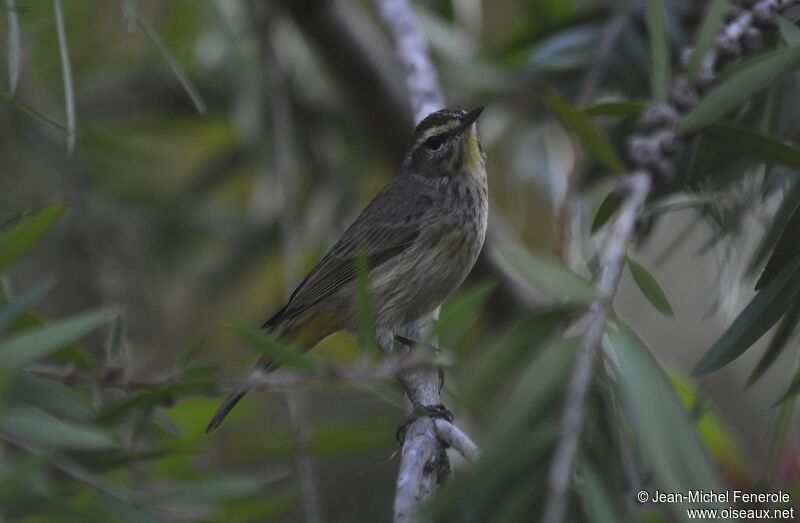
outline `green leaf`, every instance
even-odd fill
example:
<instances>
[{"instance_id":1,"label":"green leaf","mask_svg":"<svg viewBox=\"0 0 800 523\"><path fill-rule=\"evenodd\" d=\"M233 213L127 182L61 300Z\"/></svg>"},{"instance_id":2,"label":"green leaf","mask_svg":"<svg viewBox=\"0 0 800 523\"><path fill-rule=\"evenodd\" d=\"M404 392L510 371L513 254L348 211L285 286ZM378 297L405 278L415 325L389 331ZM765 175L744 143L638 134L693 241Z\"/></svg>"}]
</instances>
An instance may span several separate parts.
<instances>
[{"instance_id":1,"label":"green leaf","mask_svg":"<svg viewBox=\"0 0 800 523\"><path fill-rule=\"evenodd\" d=\"M763 288L776 278L779 272L785 268L796 256L800 250L800 245L798 245L798 238L800 238L800 204L797 204L791 216L790 216L781 232L769 258L755 286L757 290Z\"/></svg>"},{"instance_id":2,"label":"green leaf","mask_svg":"<svg viewBox=\"0 0 800 523\"><path fill-rule=\"evenodd\" d=\"M787 401L791 399L799 393L800 393L800 369L798 369L795 374L787 390L772 406L773 407L778 406Z\"/></svg>"},{"instance_id":3,"label":"green leaf","mask_svg":"<svg viewBox=\"0 0 800 523\"><path fill-rule=\"evenodd\" d=\"M106 432L88 425L82 425L75 423L67 423L35 409L15 407L7 410L0 422L0 428L18 438L38 446L76 450L88 450L107 449L114 446L114 441Z\"/></svg>"},{"instance_id":4,"label":"green leaf","mask_svg":"<svg viewBox=\"0 0 800 523\"><path fill-rule=\"evenodd\" d=\"M762 162L776 164L794 168L800 168L800 150L788 144L782 142L777 138L760 133L754 130L736 126L723 124L715 124L703 129L703 135L733 151L748 155Z\"/></svg>"},{"instance_id":5,"label":"green leaf","mask_svg":"<svg viewBox=\"0 0 800 523\"><path fill-rule=\"evenodd\" d=\"M800 44L783 49L774 50L744 61L732 71L723 77L717 86L701 99L699 103L682 118L679 127L679 133L689 133L714 123L734 109L738 107L753 94L772 83L776 78L795 67L800 61Z\"/></svg>"},{"instance_id":6,"label":"green leaf","mask_svg":"<svg viewBox=\"0 0 800 523\"><path fill-rule=\"evenodd\" d=\"M97 489L100 502L104 509L117 520L129 523L158 523L159 519L155 516L137 506L123 497L116 494L114 492L102 489Z\"/></svg>"},{"instance_id":7,"label":"green leaf","mask_svg":"<svg viewBox=\"0 0 800 523\"><path fill-rule=\"evenodd\" d=\"M609 360L617 362L618 366L613 375L613 387L618 397L635 442L644 462L648 464L654 487L663 492L681 492L690 489L701 489L719 491L723 488L707 454L685 409L661 367L648 349L634 333L620 325L611 325L604 341L605 348L612 356ZM670 503L665 506L678 521L687 521L686 504ZM705 508L715 508L712 503Z\"/></svg>"},{"instance_id":8,"label":"green leaf","mask_svg":"<svg viewBox=\"0 0 800 523\"><path fill-rule=\"evenodd\" d=\"M525 358L530 356L531 352L555 332L557 327L564 324L565 319L569 317L571 309L563 307L539 313L518 323L509 329L502 336L483 356L479 361L469 379L465 381L463 402L469 406L476 406L481 402L496 388L506 383L509 375Z\"/></svg>"},{"instance_id":9,"label":"green leaf","mask_svg":"<svg viewBox=\"0 0 800 523\"><path fill-rule=\"evenodd\" d=\"M234 477L230 476L189 482L180 487L159 496L159 500L166 503L196 505L213 504L232 499L239 499L252 497L262 492L266 485L286 477L287 473L281 471L267 479L263 479L251 477Z\"/></svg>"},{"instance_id":10,"label":"green leaf","mask_svg":"<svg viewBox=\"0 0 800 523\"><path fill-rule=\"evenodd\" d=\"M114 423L122 419L133 411L147 409L164 402L167 400L171 400L176 396L181 394L200 393L208 393L216 389L216 384L211 382L195 382L191 383L183 383L150 389L135 395L119 403L107 406L96 418L97 423Z\"/></svg>"},{"instance_id":11,"label":"green leaf","mask_svg":"<svg viewBox=\"0 0 800 523\"><path fill-rule=\"evenodd\" d=\"M551 296L571 302L588 303L597 297L596 289L590 282L555 263L535 257L519 246L518 248L500 249L500 255L509 263L526 279L533 285Z\"/></svg>"},{"instance_id":12,"label":"green leaf","mask_svg":"<svg viewBox=\"0 0 800 523\"><path fill-rule=\"evenodd\" d=\"M541 92L541 97L545 102L556 114L563 124L572 129L590 153L601 163L615 173L621 173L625 167L607 138L600 128L595 125L587 115L570 105L551 90L547 89Z\"/></svg>"},{"instance_id":13,"label":"green leaf","mask_svg":"<svg viewBox=\"0 0 800 523\"><path fill-rule=\"evenodd\" d=\"M726 331L703 357L693 371L693 376L700 376L716 371L742 354L779 320L797 297L800 287L800 256L796 256L791 263L784 268L768 286L759 291Z\"/></svg>"},{"instance_id":14,"label":"green leaf","mask_svg":"<svg viewBox=\"0 0 800 523\"><path fill-rule=\"evenodd\" d=\"M46 326L32 331L27 331L17 336L0 343L0 370L17 368L54 353L72 342L109 321L110 315L106 312L96 312L81 315Z\"/></svg>"},{"instance_id":15,"label":"green leaf","mask_svg":"<svg viewBox=\"0 0 800 523\"><path fill-rule=\"evenodd\" d=\"M190 98L199 114L205 115L207 111L207 107L198 90L195 86L178 61L170 51L164 42L149 22L140 14L136 20L143 32L151 41L159 51L183 87Z\"/></svg>"},{"instance_id":16,"label":"green leaf","mask_svg":"<svg viewBox=\"0 0 800 523\"><path fill-rule=\"evenodd\" d=\"M54 14L56 25L62 69L67 127L67 153L69 157L73 154L77 137L77 131L75 109L75 101L72 71L66 35L66 31L61 0L53 0L54 10Z\"/></svg>"},{"instance_id":17,"label":"green leaf","mask_svg":"<svg viewBox=\"0 0 800 523\"><path fill-rule=\"evenodd\" d=\"M649 203L645 205L644 212L646 215L651 217L671 212L675 212L698 207L704 207L716 201L717 195L710 193L675 193Z\"/></svg>"},{"instance_id":18,"label":"green leaf","mask_svg":"<svg viewBox=\"0 0 800 523\"><path fill-rule=\"evenodd\" d=\"M595 215L591 225L591 233L594 234L608 222L620 206L621 201L616 192L612 190L602 201Z\"/></svg>"},{"instance_id":19,"label":"green leaf","mask_svg":"<svg viewBox=\"0 0 800 523\"><path fill-rule=\"evenodd\" d=\"M265 353L272 357L277 365L283 365L304 371L315 371L319 369L319 365L311 358L301 353L269 334L240 323L234 323L230 326L238 332L242 340L260 353Z\"/></svg>"},{"instance_id":20,"label":"green leaf","mask_svg":"<svg viewBox=\"0 0 800 523\"><path fill-rule=\"evenodd\" d=\"M746 386L749 387L753 384L769 369L788 342L794 332L800 317L800 300L795 300L788 312L783 317L761 358L748 379Z\"/></svg>"},{"instance_id":21,"label":"green leaf","mask_svg":"<svg viewBox=\"0 0 800 523\"><path fill-rule=\"evenodd\" d=\"M794 46L800 44L800 28L794 23L781 16L777 16L777 20L781 35L785 43L790 46Z\"/></svg>"},{"instance_id":22,"label":"green leaf","mask_svg":"<svg viewBox=\"0 0 800 523\"><path fill-rule=\"evenodd\" d=\"M646 106L646 102L640 101L615 101L613 102L603 102L581 108L581 112L591 116L607 116L630 117L637 117Z\"/></svg>"},{"instance_id":23,"label":"green leaf","mask_svg":"<svg viewBox=\"0 0 800 523\"><path fill-rule=\"evenodd\" d=\"M462 337L473 322L479 317L481 308L497 285L491 282L481 284L444 306L439 319L435 322L433 331L438 338L439 345L443 347L451 347Z\"/></svg>"},{"instance_id":24,"label":"green leaf","mask_svg":"<svg viewBox=\"0 0 800 523\"><path fill-rule=\"evenodd\" d=\"M115 359L121 362L122 350L122 343L123 321L121 313L115 313L114 318L106 347L106 357L111 361Z\"/></svg>"},{"instance_id":25,"label":"green leaf","mask_svg":"<svg viewBox=\"0 0 800 523\"><path fill-rule=\"evenodd\" d=\"M199 338L192 341L182 352L180 358L180 369L186 370L197 355L201 351L203 347L205 342L205 338Z\"/></svg>"},{"instance_id":26,"label":"green leaf","mask_svg":"<svg viewBox=\"0 0 800 523\"><path fill-rule=\"evenodd\" d=\"M687 71L687 75L690 80L694 80L721 26L728 6L729 0L712 0L709 4L703 17L701 26L697 34L693 51L689 66Z\"/></svg>"},{"instance_id":27,"label":"green leaf","mask_svg":"<svg viewBox=\"0 0 800 523\"><path fill-rule=\"evenodd\" d=\"M665 10L661 0L647 0L647 10L646 15L651 55L651 90L656 101L663 102L667 101L670 79L670 46L667 34Z\"/></svg>"},{"instance_id":28,"label":"green leaf","mask_svg":"<svg viewBox=\"0 0 800 523\"><path fill-rule=\"evenodd\" d=\"M77 421L89 422L94 418L94 412L87 400L69 388L53 381L36 377L26 372L16 374L12 395L20 401L52 413L60 417L65 417Z\"/></svg>"},{"instance_id":29,"label":"green leaf","mask_svg":"<svg viewBox=\"0 0 800 523\"><path fill-rule=\"evenodd\" d=\"M653 275L642 265L628 257L628 267L637 285L644 295L657 310L669 316L673 316L674 312L663 290Z\"/></svg>"},{"instance_id":30,"label":"green leaf","mask_svg":"<svg viewBox=\"0 0 800 523\"><path fill-rule=\"evenodd\" d=\"M576 485L579 496L586 513L592 515L592 523L617 523L625 520L620 514L615 505L613 498L614 493L610 492L606 483L594 467L585 462L580 465Z\"/></svg>"},{"instance_id":31,"label":"green leaf","mask_svg":"<svg viewBox=\"0 0 800 523\"><path fill-rule=\"evenodd\" d=\"M758 246L748 267L747 274L752 275L756 270L767 258L774 249L777 244L782 232L793 218L800 205L800 180L795 180L791 182L791 187L786 191L782 200Z\"/></svg>"},{"instance_id":32,"label":"green leaf","mask_svg":"<svg viewBox=\"0 0 800 523\"><path fill-rule=\"evenodd\" d=\"M0 274L5 272L7 268L31 250L47 234L63 213L65 209L62 205L55 205L46 208L22 220L0 238Z\"/></svg>"},{"instance_id":33,"label":"green leaf","mask_svg":"<svg viewBox=\"0 0 800 523\"><path fill-rule=\"evenodd\" d=\"M50 277L41 281L33 287L27 290L24 294L14 301L0 306L0 332L3 331L33 304L43 297L52 287L55 283L55 278Z\"/></svg>"},{"instance_id":34,"label":"green leaf","mask_svg":"<svg viewBox=\"0 0 800 523\"><path fill-rule=\"evenodd\" d=\"M0 92L0 100L12 107L28 115L61 131L67 132L67 127L63 124L43 114L36 109L24 103L19 101L4 93Z\"/></svg>"}]
</instances>

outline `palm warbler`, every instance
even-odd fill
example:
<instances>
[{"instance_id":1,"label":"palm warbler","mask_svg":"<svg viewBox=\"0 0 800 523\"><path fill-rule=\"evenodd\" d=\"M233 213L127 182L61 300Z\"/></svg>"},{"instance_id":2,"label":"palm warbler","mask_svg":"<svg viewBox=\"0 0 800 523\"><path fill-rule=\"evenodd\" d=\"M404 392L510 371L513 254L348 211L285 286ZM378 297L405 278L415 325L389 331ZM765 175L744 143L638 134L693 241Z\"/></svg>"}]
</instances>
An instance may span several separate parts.
<instances>
[{"instance_id":1,"label":"palm warbler","mask_svg":"<svg viewBox=\"0 0 800 523\"><path fill-rule=\"evenodd\" d=\"M357 331L358 315L356 279L360 255L366 259L368 288L378 342L384 348L393 338L396 330L433 312L463 281L475 263L484 241L488 214L487 180L483 155L475 122L483 109L469 111L444 109L430 114L416 127L400 173L368 205L338 241L297 287L284 307L263 324L262 328L301 350L308 350L329 335L342 329ZM220 407L207 428L207 432L216 428L250 388L245 385L231 394ZM253 372L265 372L273 362L263 357Z\"/></svg>"}]
</instances>

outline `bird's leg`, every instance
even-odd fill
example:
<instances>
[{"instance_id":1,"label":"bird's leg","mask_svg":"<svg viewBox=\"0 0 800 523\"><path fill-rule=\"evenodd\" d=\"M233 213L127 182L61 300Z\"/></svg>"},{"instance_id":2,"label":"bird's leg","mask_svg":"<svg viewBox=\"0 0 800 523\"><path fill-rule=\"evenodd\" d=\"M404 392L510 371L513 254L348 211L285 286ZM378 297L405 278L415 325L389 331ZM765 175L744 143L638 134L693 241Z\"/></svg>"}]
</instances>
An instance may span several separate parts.
<instances>
[{"instance_id":1,"label":"bird's leg","mask_svg":"<svg viewBox=\"0 0 800 523\"><path fill-rule=\"evenodd\" d=\"M426 405L414 405L412 412L397 429L395 435L398 442L402 445L404 441L406 431L411 424L419 418L426 417L437 419L442 419L452 423L454 418L452 412L442 404L428 406Z\"/></svg>"},{"instance_id":2,"label":"bird's leg","mask_svg":"<svg viewBox=\"0 0 800 523\"><path fill-rule=\"evenodd\" d=\"M417 341L398 334L394 335L394 340L406 346L412 351L417 345ZM438 365L437 369L438 373L438 378L439 388L440 392L444 385L444 372L442 367Z\"/></svg>"}]
</instances>

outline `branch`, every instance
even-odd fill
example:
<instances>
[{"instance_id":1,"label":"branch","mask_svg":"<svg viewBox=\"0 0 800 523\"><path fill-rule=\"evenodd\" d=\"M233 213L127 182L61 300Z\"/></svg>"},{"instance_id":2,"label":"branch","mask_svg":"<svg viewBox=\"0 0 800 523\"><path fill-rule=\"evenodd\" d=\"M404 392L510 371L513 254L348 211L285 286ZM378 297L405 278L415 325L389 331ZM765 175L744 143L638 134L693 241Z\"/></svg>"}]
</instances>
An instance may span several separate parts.
<instances>
[{"instance_id":1,"label":"branch","mask_svg":"<svg viewBox=\"0 0 800 523\"><path fill-rule=\"evenodd\" d=\"M446 420L440 419L434 419L434 426L437 436L471 463L475 462L479 455L479 449L475 443L455 425Z\"/></svg>"},{"instance_id":2,"label":"branch","mask_svg":"<svg viewBox=\"0 0 800 523\"><path fill-rule=\"evenodd\" d=\"M246 384L255 390L285 391L288 389L327 385L357 384L371 381L392 379L402 372L411 372L419 368L430 368L436 365L436 360L427 356L413 354L400 360L388 358L376 366L342 367L331 365L323 366L318 373L311 374L281 370L272 373L253 375L244 380L234 380L208 384L208 389L200 393L223 396ZM26 369L31 375L70 387L91 390L115 390L131 392L141 392L197 383L184 381L179 376L169 376L151 379L127 378L120 373L107 373L98 377L72 368L60 369L44 366L34 366Z\"/></svg>"},{"instance_id":3,"label":"branch","mask_svg":"<svg viewBox=\"0 0 800 523\"><path fill-rule=\"evenodd\" d=\"M448 422L437 431L437 420L431 417L419 416L406 428L394 505L394 522L399 523L419 521L418 506L432 496L437 486L449 474L450 466L446 451L451 441L457 444L462 455L474 457L477 453L477 448L463 433ZM376 5L381 17L395 44L396 52L405 72L406 84L416 122L444 106L444 97L434 68L428 55L426 43L420 31L408 0L376 0ZM439 371L433 365L400 372L397 376L404 388L414 413L428 408L441 408ZM400 335L411 340L426 339L438 314L438 309L431 317L422 319L411 325Z\"/></svg>"},{"instance_id":4,"label":"branch","mask_svg":"<svg viewBox=\"0 0 800 523\"><path fill-rule=\"evenodd\" d=\"M586 326L582 336L580 352L573 366L561 421L560 433L548 476L548 494L544 515L544 523L562 523L565 517L571 480L576 461L586 411L585 404L600 354L602 338L613 309L613 302L624 265L627 249L636 238L636 226L641 216L643 206L654 183L672 181L676 172L675 161L683 143L676 133L680 115L693 107L699 99L701 94L716 82L719 70L730 61L740 58L743 53L759 50L763 42L760 28L774 24L776 14L800 4L800 0L763 0L756 2L748 2L749 8L731 7L730 19L703 60L703 66L694 83L684 76L677 76L673 82L669 104L651 104L642 114L638 125L644 132L632 135L628 143L628 156L634 167L633 173L626 177L619 187L623 199L614 221L602 256L597 287L597 297L591 305L586 317ZM682 53L684 63L691 54L691 48Z\"/></svg>"},{"instance_id":5,"label":"branch","mask_svg":"<svg viewBox=\"0 0 800 523\"><path fill-rule=\"evenodd\" d=\"M383 22L389 31L395 44L397 56L401 62L405 72L406 85L411 101L415 122L419 122L429 114L444 107L444 97L438 81L438 77L429 57L426 43L419 29L415 16L412 11L408 0L376 0L376 5Z\"/></svg>"}]
</instances>

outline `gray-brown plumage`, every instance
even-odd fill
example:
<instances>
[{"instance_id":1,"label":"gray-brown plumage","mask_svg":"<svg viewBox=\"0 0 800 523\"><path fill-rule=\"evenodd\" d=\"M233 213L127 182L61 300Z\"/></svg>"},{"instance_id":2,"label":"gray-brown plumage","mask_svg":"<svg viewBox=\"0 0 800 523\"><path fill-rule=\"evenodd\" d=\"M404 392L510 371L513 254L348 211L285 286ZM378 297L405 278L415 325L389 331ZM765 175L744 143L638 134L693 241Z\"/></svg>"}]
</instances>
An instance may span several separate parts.
<instances>
[{"instance_id":1,"label":"gray-brown plumage","mask_svg":"<svg viewBox=\"0 0 800 523\"><path fill-rule=\"evenodd\" d=\"M484 242L488 212L488 197L486 172L475 121L483 108L468 113L461 110L443 110L430 114L417 126L401 172L372 200L338 241L298 286L284 307L263 324L263 328L302 350L308 350L328 335L343 329L357 331L356 277L359 256L367 260L369 298L380 346L393 339L396 330L433 312L462 283L474 264ZM217 427L249 388L245 386L229 396L209 424L207 432ZM257 366L256 371L270 369L270 361L262 359Z\"/></svg>"}]
</instances>

